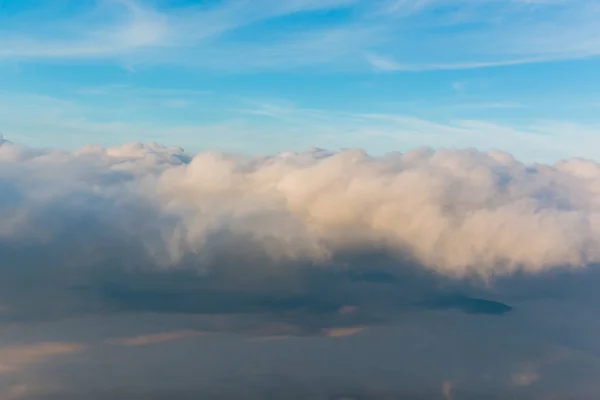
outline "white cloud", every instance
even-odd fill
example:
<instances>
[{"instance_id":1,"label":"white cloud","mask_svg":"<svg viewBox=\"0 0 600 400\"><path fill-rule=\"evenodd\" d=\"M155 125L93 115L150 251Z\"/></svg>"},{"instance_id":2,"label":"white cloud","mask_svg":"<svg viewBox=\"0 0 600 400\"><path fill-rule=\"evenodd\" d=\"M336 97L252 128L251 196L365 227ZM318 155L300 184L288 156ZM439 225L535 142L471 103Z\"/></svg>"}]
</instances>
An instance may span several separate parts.
<instances>
[{"instance_id":1,"label":"white cloud","mask_svg":"<svg viewBox=\"0 0 600 400\"><path fill-rule=\"evenodd\" d=\"M325 261L337 253L383 246L398 255L413 257L423 266L449 276L490 276L511 274L519 269L535 273L558 267L582 267L600 261L600 254L595 250L600 243L600 198L596 189L600 176L600 166L591 161L572 159L553 165L524 165L509 154L495 151L485 153L472 150L419 150L374 158L361 151L292 153L256 158L210 152L197 154L189 163L181 149L135 144L111 148L89 147L73 152L56 151L40 152L2 144L0 155L4 168L1 177L6 184L7 212L2 214L0 243L24 242L29 246L60 247L62 240L76 240L87 253L64 261L69 264L86 263L110 256L102 248L129 243L129 257L143 251L159 265L176 265L187 260L202 271L224 254L242 257L265 257L272 260L302 260ZM94 231L78 232L76 221L81 218L102 221L102 229L112 233L98 237Z\"/></svg>"},{"instance_id":2,"label":"white cloud","mask_svg":"<svg viewBox=\"0 0 600 400\"><path fill-rule=\"evenodd\" d=\"M52 22L39 25L44 30L35 35L36 30L29 29L25 33L10 31L4 34L1 42L0 59L89 58L100 58L125 55L130 52L149 47L159 47L169 44L171 29L166 18L156 11L133 2L125 1L103 3L104 7L98 8L84 15L77 15L75 20L51 20ZM54 32L68 31L67 38L53 36ZM32 21L25 20L22 24L30 24Z\"/></svg>"},{"instance_id":3,"label":"white cloud","mask_svg":"<svg viewBox=\"0 0 600 400\"><path fill-rule=\"evenodd\" d=\"M0 43L0 59L58 59L101 58L119 59L130 64L136 59L173 63L196 60L188 52L201 50L206 40L264 20L297 13L342 7L351 4L355 0L328 0L324 1L300 0L277 2L266 0L251 3L241 0L227 0L213 7L188 6L183 9L159 9L144 1L124 1L102 2L100 6L87 12L60 19L53 20L49 27L43 24L37 26L48 30L22 29L33 25L31 20L22 20L15 30L7 31ZM178 47L187 53L185 57L171 52ZM69 32L68 39L53 34L64 30Z\"/></svg>"},{"instance_id":4,"label":"white cloud","mask_svg":"<svg viewBox=\"0 0 600 400\"><path fill-rule=\"evenodd\" d=\"M382 71L396 71L404 69L404 67L389 58L374 54L370 54L366 56L367 61L376 69Z\"/></svg>"}]
</instances>

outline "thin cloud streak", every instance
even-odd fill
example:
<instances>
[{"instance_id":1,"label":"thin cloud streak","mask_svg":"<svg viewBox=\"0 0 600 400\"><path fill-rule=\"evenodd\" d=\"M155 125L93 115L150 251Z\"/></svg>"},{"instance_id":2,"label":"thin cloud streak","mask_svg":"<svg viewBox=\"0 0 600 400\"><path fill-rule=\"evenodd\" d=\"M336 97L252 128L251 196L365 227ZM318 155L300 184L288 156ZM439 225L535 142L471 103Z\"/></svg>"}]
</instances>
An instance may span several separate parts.
<instances>
[{"instance_id":1,"label":"thin cloud streak","mask_svg":"<svg viewBox=\"0 0 600 400\"><path fill-rule=\"evenodd\" d=\"M105 343L109 345L129 347L133 347L146 346L156 344L163 343L185 339L199 336L204 334L204 332L194 331L174 331L176 332L171 332L152 334L123 338L105 340Z\"/></svg>"},{"instance_id":2,"label":"thin cloud streak","mask_svg":"<svg viewBox=\"0 0 600 400\"><path fill-rule=\"evenodd\" d=\"M368 55L365 59L377 70L387 72L408 72L445 71L465 70L502 67L551 62L556 62L568 59L585 59L597 56L599 52L585 53L568 57L560 56L545 56L494 61L469 62L463 63L443 63L421 64L412 65L410 64L401 64L389 58L376 55Z\"/></svg>"},{"instance_id":3,"label":"thin cloud streak","mask_svg":"<svg viewBox=\"0 0 600 400\"><path fill-rule=\"evenodd\" d=\"M40 343L24 345L19 345L4 347L0 347L0 375L10 373L19 372L30 366L46 362L56 357L72 355L82 352L85 348L83 344L74 343L48 342L46 343Z\"/></svg>"},{"instance_id":4,"label":"thin cloud streak","mask_svg":"<svg viewBox=\"0 0 600 400\"><path fill-rule=\"evenodd\" d=\"M349 327L345 328L336 328L326 329L324 332L324 336L331 338L340 338L352 336L357 335L363 332L367 328L363 327Z\"/></svg>"},{"instance_id":5,"label":"thin cloud streak","mask_svg":"<svg viewBox=\"0 0 600 400\"><path fill-rule=\"evenodd\" d=\"M569 2L569 8L562 2L515 2L454 0L450 2L432 1L385 1L331 0L319 2L304 0L277 2L265 0L249 3L232 0L224 1L213 7L155 8L145 2L118 2L104 6L88 15L74 15L66 25L79 40L68 40L52 37L52 33L61 29L60 25L34 35L16 30L8 30L0 42L0 60L50 60L89 59L158 65L165 64L223 69L231 72L320 66L329 69L360 70L367 66L383 72L409 72L490 68L596 57L600 52L600 47L592 38L600 34L594 21L600 12L588 1ZM258 34L261 24L287 16L350 8L354 13L328 25L312 22L277 35L277 39L266 39ZM546 24L548 20L568 30L567 38L548 31ZM449 31L442 39L430 33L445 27L455 27L457 32ZM483 24L483 30L461 32L462 25L468 28L473 21ZM253 38L253 29L257 29L256 39L241 40L237 33L243 29L249 31L248 37ZM418 45L405 37L421 37ZM544 16L532 22L531 18L536 15ZM22 20L29 26L36 21ZM496 20L490 15L502 16Z\"/></svg>"},{"instance_id":6,"label":"thin cloud streak","mask_svg":"<svg viewBox=\"0 0 600 400\"><path fill-rule=\"evenodd\" d=\"M459 118L448 120L433 120L389 112L385 113L354 112L300 107L285 103L229 99L227 109L223 112L228 122L214 122L190 121L185 123L133 121L128 118L130 111L128 104L145 102L149 116L161 109L174 97L191 102L205 94L195 92L143 89L109 88L93 88L90 95L112 96L119 102L109 106L90 106L70 100L45 96L6 94L0 97L0 116L3 120L3 133L27 144L53 147L56 137L61 136L65 147L72 149L85 145L88 135L95 135L103 140L101 144L109 146L120 143L125 133L129 140L186 143L192 152L211 148L252 154L290 150L300 151L315 145L332 149L347 148L363 148L378 155L393 150L404 151L423 145L434 147L494 149L509 151L521 160L551 163L564 158L579 156L594 159L600 158L597 148L600 126L556 120L533 120L528 123L513 125L501 122ZM519 104L490 102L452 105L453 110L518 108ZM260 147L241 143L250 137L261 143ZM101 117L111 115L111 122ZM31 113L36 115L35 119L30 118Z\"/></svg>"}]
</instances>

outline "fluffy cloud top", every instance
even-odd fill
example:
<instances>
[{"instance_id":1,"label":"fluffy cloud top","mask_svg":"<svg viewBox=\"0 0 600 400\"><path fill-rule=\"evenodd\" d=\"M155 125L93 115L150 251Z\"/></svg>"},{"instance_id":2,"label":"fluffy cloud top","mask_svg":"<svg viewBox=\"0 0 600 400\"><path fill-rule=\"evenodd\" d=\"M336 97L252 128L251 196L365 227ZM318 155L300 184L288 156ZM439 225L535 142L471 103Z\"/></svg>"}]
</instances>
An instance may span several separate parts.
<instances>
[{"instance_id":1,"label":"fluffy cloud top","mask_svg":"<svg viewBox=\"0 0 600 400\"><path fill-rule=\"evenodd\" d=\"M448 276L478 275L485 277L510 274L520 269L534 273L557 267L581 267L600 261L600 166L592 161L573 159L553 165L526 165L501 152L484 153L473 150L433 150L426 148L374 158L359 150L347 150L335 153L314 149L305 153L284 153L260 158L208 152L189 157L180 148L168 148L155 144L131 144L114 148L86 147L73 152L27 149L5 141L0 147L0 245L11 250L38 248L60 257L54 261L79 266L106 259L124 257L137 264L152 264L162 268L191 267L203 272L216 267L223 256L246 260L263 260L266 266L298 261L321 264L340 254L381 249Z\"/></svg>"}]
</instances>

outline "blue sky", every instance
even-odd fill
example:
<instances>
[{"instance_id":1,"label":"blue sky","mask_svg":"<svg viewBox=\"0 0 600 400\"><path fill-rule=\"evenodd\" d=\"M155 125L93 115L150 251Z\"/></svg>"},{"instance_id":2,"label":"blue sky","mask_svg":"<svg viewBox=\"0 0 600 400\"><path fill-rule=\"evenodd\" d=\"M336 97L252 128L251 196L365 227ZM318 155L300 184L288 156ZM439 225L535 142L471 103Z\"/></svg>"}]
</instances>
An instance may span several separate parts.
<instances>
[{"instance_id":1,"label":"blue sky","mask_svg":"<svg viewBox=\"0 0 600 400\"><path fill-rule=\"evenodd\" d=\"M589 0L265 0L146 1L108 0L0 0L0 131L11 140L34 146L75 148L88 143L110 145L133 141L155 141L196 151L212 148L249 153L302 150L314 145L331 149L359 147L376 154L422 146L496 148L509 151L522 160L550 162L567 157L580 156L598 159L600 95L600 24L600 2Z\"/></svg>"}]
</instances>

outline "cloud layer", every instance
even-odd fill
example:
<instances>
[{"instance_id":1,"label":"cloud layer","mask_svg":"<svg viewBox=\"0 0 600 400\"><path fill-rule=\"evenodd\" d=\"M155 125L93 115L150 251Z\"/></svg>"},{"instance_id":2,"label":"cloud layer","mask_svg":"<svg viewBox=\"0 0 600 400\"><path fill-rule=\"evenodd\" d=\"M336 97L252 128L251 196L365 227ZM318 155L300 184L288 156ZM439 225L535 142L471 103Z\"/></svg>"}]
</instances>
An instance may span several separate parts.
<instances>
[{"instance_id":1,"label":"cloud layer","mask_svg":"<svg viewBox=\"0 0 600 400\"><path fill-rule=\"evenodd\" d=\"M254 318L229 318L225 325L209 319L201 330L260 331L267 336L295 333L323 334L328 328L351 329L393 319L400 308L455 309L472 314L500 315L511 311L510 298L527 292L523 287L494 294L482 285L519 275L532 276L558 271L593 269L599 258L598 189L600 167L594 162L574 158L554 165L525 165L506 153L469 150L433 150L425 148L373 158L359 149L336 153L316 148L304 153L285 153L256 157L207 152L191 156L179 148L136 143L110 148L90 146L74 151L36 150L5 142L0 147L0 246L4 259L0 289L1 318L7 321L43 320L100 313L142 312L247 315Z\"/></svg>"},{"instance_id":2,"label":"cloud layer","mask_svg":"<svg viewBox=\"0 0 600 400\"><path fill-rule=\"evenodd\" d=\"M533 399L549 393L581 394L581 398L595 398L600 361L595 316L598 302L597 208L600 167L590 160L570 159L553 165L523 164L504 152L420 149L373 158L361 150L331 152L316 148L306 152L251 157L213 152L188 155L182 149L135 143L113 148L90 146L73 151L28 148L5 141L0 147L0 340L0 380L9 399L66 398L88 392L92 398L200 396L233 386L223 379L242 379L241 387L263 393L303 393L298 386L312 387L324 393L372 393L414 393L425 398L475 398L488 392ZM279 387L273 372L294 380Z\"/></svg>"},{"instance_id":3,"label":"cloud layer","mask_svg":"<svg viewBox=\"0 0 600 400\"><path fill-rule=\"evenodd\" d=\"M88 147L72 152L27 149L7 142L0 147L2 198L1 245L15 251L31 246L69 254L71 264L88 264L112 257L138 257L138 262L151 263L161 268L190 267L202 272L218 267L214 260L224 258L247 260L257 257L272 265L298 262L327 263L340 254L364 251L386 251L402 259L410 259L424 267L449 276L479 275L487 278L517 271L538 272L557 267L583 267L600 261L599 192L600 166L590 160L572 159L553 165L525 165L506 153L419 149L403 154L371 157L359 149L333 153L318 149L301 154L287 153L255 158L208 152L189 157L180 148L171 149L156 145L132 144L114 148Z\"/></svg>"}]
</instances>

